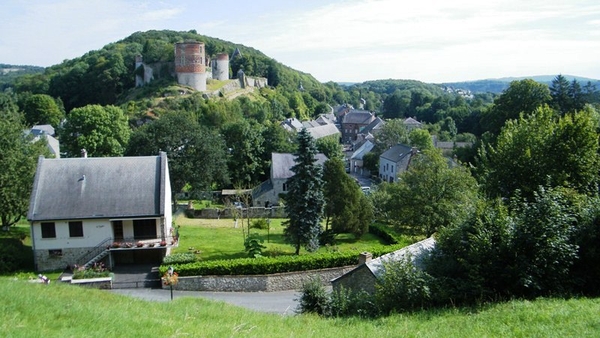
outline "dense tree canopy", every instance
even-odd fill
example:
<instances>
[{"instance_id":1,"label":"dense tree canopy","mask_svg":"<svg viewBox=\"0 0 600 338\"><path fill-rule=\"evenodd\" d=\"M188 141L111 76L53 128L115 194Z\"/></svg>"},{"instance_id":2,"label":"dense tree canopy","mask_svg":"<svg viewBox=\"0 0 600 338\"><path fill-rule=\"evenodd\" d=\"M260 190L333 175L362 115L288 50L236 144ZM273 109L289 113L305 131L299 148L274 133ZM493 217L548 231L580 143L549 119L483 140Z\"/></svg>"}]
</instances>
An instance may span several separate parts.
<instances>
[{"instance_id":1,"label":"dense tree canopy","mask_svg":"<svg viewBox=\"0 0 600 338\"><path fill-rule=\"evenodd\" d=\"M331 218L331 229L336 233L352 233L358 238L367 232L373 216L371 205L355 181L349 175L345 173L344 162L340 157L335 157L325 161L323 176L324 181L325 215L328 224Z\"/></svg>"},{"instance_id":2,"label":"dense tree canopy","mask_svg":"<svg viewBox=\"0 0 600 338\"><path fill-rule=\"evenodd\" d=\"M64 125L59 131L61 145L61 149L67 157L76 157L81 155L81 149L86 149L88 156L97 157L122 156L128 143L131 132L128 123L128 121L121 108L113 106L88 105L84 107L73 109L68 116Z\"/></svg>"},{"instance_id":3,"label":"dense tree canopy","mask_svg":"<svg viewBox=\"0 0 600 338\"><path fill-rule=\"evenodd\" d=\"M194 191L200 191L210 189L212 185L216 183L223 184L228 182L226 146L222 136L199 125L197 121L189 114L183 113L173 113L162 117L135 130L130 140L126 155L131 156L155 155L164 150L169 158L169 170L173 194L180 192L188 183Z\"/></svg>"},{"instance_id":4,"label":"dense tree canopy","mask_svg":"<svg viewBox=\"0 0 600 338\"><path fill-rule=\"evenodd\" d=\"M478 184L466 168L457 165L451 166L438 150L432 149L423 151L411 160L411 164L407 171L400 174L399 181L392 183L384 183L373 193L373 197L378 203L382 213L386 214L390 221L399 226L407 226L422 234L429 236L441 228L462 222L472 211L477 200Z\"/></svg>"},{"instance_id":5,"label":"dense tree canopy","mask_svg":"<svg viewBox=\"0 0 600 338\"><path fill-rule=\"evenodd\" d=\"M29 198L31 193L38 156L47 154L45 141L32 142L30 138L23 133L25 127L22 121L22 117L16 110L16 105L2 104L0 108L0 152L0 185L0 218L2 229L6 230L25 216L29 206ZM4 94L0 94L0 101L9 100Z\"/></svg>"},{"instance_id":6,"label":"dense tree canopy","mask_svg":"<svg viewBox=\"0 0 600 338\"><path fill-rule=\"evenodd\" d=\"M65 117L64 111L51 96L44 94L34 94L32 95L21 95L21 99L19 101L19 106L25 116L26 124L29 126L48 124L52 125L54 128L58 128L59 125Z\"/></svg>"},{"instance_id":7,"label":"dense tree canopy","mask_svg":"<svg viewBox=\"0 0 600 338\"><path fill-rule=\"evenodd\" d=\"M532 197L539 186L562 186L571 187L582 193L597 193L598 173L598 115L590 109L557 118L553 110L547 107L538 109L528 117L522 115L518 121L508 121L498 137L496 143L486 143L485 147L480 148L478 169L479 179L488 195L496 197L511 197L519 190L524 197Z\"/></svg>"}]
</instances>

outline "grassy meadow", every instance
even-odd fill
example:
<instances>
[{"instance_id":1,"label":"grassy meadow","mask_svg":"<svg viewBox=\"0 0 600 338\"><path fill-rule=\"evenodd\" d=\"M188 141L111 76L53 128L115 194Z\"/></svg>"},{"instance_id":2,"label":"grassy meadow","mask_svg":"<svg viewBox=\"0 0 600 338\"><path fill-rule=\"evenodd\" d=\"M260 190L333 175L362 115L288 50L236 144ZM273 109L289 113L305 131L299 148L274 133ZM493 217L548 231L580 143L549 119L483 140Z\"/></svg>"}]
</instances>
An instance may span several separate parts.
<instances>
[{"instance_id":1,"label":"grassy meadow","mask_svg":"<svg viewBox=\"0 0 600 338\"><path fill-rule=\"evenodd\" d=\"M402 314L376 319L347 318L343 319L325 319L311 315L286 316L255 312L221 302L189 297L177 297L171 302L152 302L115 294L105 291L54 283L44 285L0 276L0 296L1 301L0 322L0 335L4 337L115 337L119 336L192 337L439 337L592 337L600 335L600 299L542 299L534 301L515 301L473 308L433 310Z\"/></svg>"},{"instance_id":2,"label":"grassy meadow","mask_svg":"<svg viewBox=\"0 0 600 338\"><path fill-rule=\"evenodd\" d=\"M181 226L179 230L180 242L179 247L174 249L173 253L186 252L195 252L198 257L203 260L244 258L248 255L244 250L244 232L248 232L246 219L242 225L242 219L238 220L237 229L233 219L194 219L186 218L182 213L173 218L176 225ZM250 229L250 233L258 233L264 242L262 244L267 247L263 251L263 256L294 255L294 247L284 242L282 223L285 219L271 219L270 229ZM375 245L383 245L379 237L368 233L356 240L352 234L341 234L336 237L336 245L321 247L318 252L336 251L341 252L354 252L358 254L363 251L367 251ZM416 241L408 236L404 237L407 245ZM303 249L300 254L308 254Z\"/></svg>"}]
</instances>

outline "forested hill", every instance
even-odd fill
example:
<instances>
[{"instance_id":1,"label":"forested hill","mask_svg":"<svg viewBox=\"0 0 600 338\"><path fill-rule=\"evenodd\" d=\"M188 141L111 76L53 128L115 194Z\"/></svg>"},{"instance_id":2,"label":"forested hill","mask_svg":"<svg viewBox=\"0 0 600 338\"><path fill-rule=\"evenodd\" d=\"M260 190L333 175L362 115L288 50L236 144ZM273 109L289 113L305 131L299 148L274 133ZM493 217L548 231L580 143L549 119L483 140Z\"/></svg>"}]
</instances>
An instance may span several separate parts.
<instances>
[{"instance_id":1,"label":"forested hill","mask_svg":"<svg viewBox=\"0 0 600 338\"><path fill-rule=\"evenodd\" d=\"M14 81L19 77L28 74L36 74L43 73L44 69L43 67L27 65L18 65L0 64L0 92L13 85Z\"/></svg>"},{"instance_id":2,"label":"forested hill","mask_svg":"<svg viewBox=\"0 0 600 338\"><path fill-rule=\"evenodd\" d=\"M242 57L233 59L230 63L233 75L242 67L247 75L267 78L270 86L282 88L289 91L295 90L301 85L307 90L322 88L322 84L309 74L294 70L282 64L253 48L198 34L194 31L180 32L165 30L137 32L119 41L109 44L98 50L91 51L80 57L65 61L60 64L49 67L44 73L22 77L15 83L16 91L47 94L62 99L66 110L91 104L119 104L135 84L134 64L136 55L142 55L145 63L162 62L172 62L174 58L174 43L188 41L205 42L206 55L210 57L222 51L231 55L237 47L241 52ZM163 86L170 83L162 83Z\"/></svg>"},{"instance_id":3,"label":"forested hill","mask_svg":"<svg viewBox=\"0 0 600 338\"><path fill-rule=\"evenodd\" d=\"M472 81L443 83L440 85L455 88L459 88L471 91L473 93L490 93L499 94L508 88L511 82L526 79L531 79L537 82L550 86L556 75L540 75L542 76L520 77L510 77L495 79L488 79ZM600 88L600 80L581 77L570 75L562 75L569 81L575 80L582 85L590 84Z\"/></svg>"}]
</instances>

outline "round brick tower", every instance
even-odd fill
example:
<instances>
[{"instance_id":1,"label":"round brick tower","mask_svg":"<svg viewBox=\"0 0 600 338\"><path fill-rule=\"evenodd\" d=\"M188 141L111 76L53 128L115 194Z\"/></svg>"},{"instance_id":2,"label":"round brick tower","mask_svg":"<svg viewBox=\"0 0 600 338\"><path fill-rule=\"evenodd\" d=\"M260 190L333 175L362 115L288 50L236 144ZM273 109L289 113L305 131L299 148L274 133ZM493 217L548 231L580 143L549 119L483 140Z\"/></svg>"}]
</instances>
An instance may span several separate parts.
<instances>
[{"instance_id":1,"label":"round brick tower","mask_svg":"<svg viewBox=\"0 0 600 338\"><path fill-rule=\"evenodd\" d=\"M216 55L216 59L213 64L212 75L213 79L220 80L224 81L229 79L229 55L226 53L220 53Z\"/></svg>"},{"instance_id":2,"label":"round brick tower","mask_svg":"<svg viewBox=\"0 0 600 338\"><path fill-rule=\"evenodd\" d=\"M206 91L206 80L205 55L205 48L204 43L198 42L175 43L175 70L178 83L182 85L188 85L199 91Z\"/></svg>"}]
</instances>

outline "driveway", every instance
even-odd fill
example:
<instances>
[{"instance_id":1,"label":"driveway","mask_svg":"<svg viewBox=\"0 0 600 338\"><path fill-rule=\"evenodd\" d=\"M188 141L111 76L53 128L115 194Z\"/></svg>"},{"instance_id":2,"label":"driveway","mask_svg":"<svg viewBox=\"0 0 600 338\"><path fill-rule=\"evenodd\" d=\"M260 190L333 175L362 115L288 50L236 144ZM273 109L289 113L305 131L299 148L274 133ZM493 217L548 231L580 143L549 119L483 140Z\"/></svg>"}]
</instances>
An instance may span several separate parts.
<instances>
[{"instance_id":1,"label":"driveway","mask_svg":"<svg viewBox=\"0 0 600 338\"><path fill-rule=\"evenodd\" d=\"M234 305L262 312L273 313L284 315L294 315L298 304L296 300L300 295L298 291L293 290L289 291L267 292L214 292L192 291L181 291L173 290L173 298L188 297L199 297L212 300L221 301ZM170 290L164 289L139 288L137 289L113 289L109 291L114 293L146 300L151 301L170 301Z\"/></svg>"}]
</instances>

